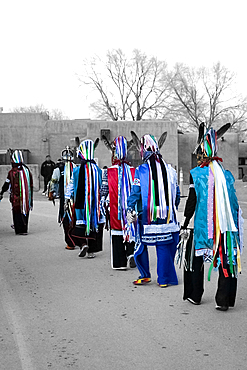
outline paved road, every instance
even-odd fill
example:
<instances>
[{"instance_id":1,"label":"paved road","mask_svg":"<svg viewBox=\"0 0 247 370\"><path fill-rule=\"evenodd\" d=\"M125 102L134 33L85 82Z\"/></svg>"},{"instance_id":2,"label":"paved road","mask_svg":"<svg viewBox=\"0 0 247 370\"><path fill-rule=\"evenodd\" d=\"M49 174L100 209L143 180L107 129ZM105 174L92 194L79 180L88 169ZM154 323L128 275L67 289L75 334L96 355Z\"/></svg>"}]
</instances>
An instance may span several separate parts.
<instances>
[{"instance_id":1,"label":"paved road","mask_svg":"<svg viewBox=\"0 0 247 370\"><path fill-rule=\"evenodd\" d=\"M0 245L1 249L0 272L0 330L0 370L84 369L89 370L122 370L207 369L242 370L246 368L247 354L246 334L247 330L247 297L246 293L247 279L246 252L243 256L242 265L243 271L239 278L236 307L226 312L215 311L214 295L216 290L217 274L213 272L211 282L205 281L205 290L202 306L195 306L183 301L182 271L178 268L179 286L160 289L156 283L156 258L154 248L150 248L150 262L152 274L152 283L148 286L134 287L131 282L138 277L138 271L134 269L123 271L113 271L110 267L109 233L104 232L104 251L93 260L77 258L77 251L68 251L64 249L63 233L57 222L58 205L54 206L39 193L35 193L34 209L30 217L29 236L16 236L10 226L12 222L9 202L6 194L0 205ZM247 218L247 184L237 180L236 186L245 219ZM184 197L179 209L181 217L185 199ZM245 241L247 237L247 222L245 222Z\"/></svg>"}]
</instances>

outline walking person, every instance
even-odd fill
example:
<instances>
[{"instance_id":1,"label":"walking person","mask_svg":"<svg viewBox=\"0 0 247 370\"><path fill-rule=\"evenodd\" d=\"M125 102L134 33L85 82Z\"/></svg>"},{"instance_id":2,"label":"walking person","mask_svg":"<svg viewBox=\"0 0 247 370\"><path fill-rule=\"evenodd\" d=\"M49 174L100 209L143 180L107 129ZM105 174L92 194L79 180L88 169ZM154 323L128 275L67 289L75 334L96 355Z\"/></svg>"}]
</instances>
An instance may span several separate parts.
<instances>
[{"instance_id":1,"label":"walking person","mask_svg":"<svg viewBox=\"0 0 247 370\"><path fill-rule=\"evenodd\" d=\"M136 134L132 131L132 137L136 146L139 150L144 163L136 168L134 182L127 202L128 206L128 218L129 222L134 222L137 216L138 228L136 244L134 254L135 261L140 273L139 278L132 283L135 285L144 285L151 282L151 275L149 267L149 263L148 246L156 246L157 262L157 283L161 288L165 288L169 285L177 285L178 281L174 263L174 259L179 238L179 225L177 219L176 210L180 201L180 191L177 182L177 173L172 167L164 161L159 151L166 139L167 133L162 134L158 143L154 135L145 135L139 140Z\"/></svg>"},{"instance_id":2,"label":"walking person","mask_svg":"<svg viewBox=\"0 0 247 370\"><path fill-rule=\"evenodd\" d=\"M183 299L188 301L193 304L200 305L204 290L204 262L208 261L212 263L209 269L208 279L210 280L211 271L213 267L219 271L218 285L215 297L216 305L216 310L225 311L234 306L236 297L237 287L237 274L241 271L240 256L243 246L243 223L242 212L239 206L234 187L234 178L230 171L224 169L221 163L222 159L217 156L218 146L218 139L230 128L230 124L223 125L217 132L211 127L204 135L204 124L202 123L199 130L198 145L194 152L197 156L198 166L190 171L190 180L189 195L186 204L184 213L185 219L182 228L182 237L188 237L186 230L191 219L194 215L194 230L190 231L186 249L186 257L184 273L184 292Z\"/></svg>"},{"instance_id":3,"label":"walking person","mask_svg":"<svg viewBox=\"0 0 247 370\"><path fill-rule=\"evenodd\" d=\"M11 160L12 169L8 173L7 179L3 185L0 194L0 201L3 197L3 193L9 190L10 194L10 201L12 205L13 226L16 234L23 235L27 235L28 233L29 212L33 207L33 178L31 173L29 169L23 162L23 156L21 150L15 150L12 155Z\"/></svg>"},{"instance_id":4,"label":"walking person","mask_svg":"<svg viewBox=\"0 0 247 370\"><path fill-rule=\"evenodd\" d=\"M99 168L94 160L94 151L98 144L99 139L96 139L95 143L91 140L85 140L81 142L77 151L78 158L80 158L81 165L75 167L70 181L67 187L65 195L65 211L67 211L70 200L72 197L74 203L73 210L74 227L69 233L74 241L74 244L80 247L79 257L84 257L93 258L97 255L95 253L102 251L103 247L103 231L105 218L100 212L100 191L102 180L102 170Z\"/></svg>"},{"instance_id":5,"label":"walking person","mask_svg":"<svg viewBox=\"0 0 247 370\"><path fill-rule=\"evenodd\" d=\"M51 159L50 155L47 155L46 158L46 160L42 163L41 168L41 176L45 177L44 178L44 189L42 193L42 195L46 195L47 191L48 184L51 178L55 165L55 164Z\"/></svg>"},{"instance_id":6,"label":"walking person","mask_svg":"<svg viewBox=\"0 0 247 370\"><path fill-rule=\"evenodd\" d=\"M65 194L68 185L72 176L73 171L74 167L73 160L73 151L67 146L61 153L61 158L57 162L54 169L50 182L50 187L48 197L49 200L55 203L55 199L59 197L59 207L58 222L63 225L64 234L64 238L66 243L66 249L71 250L75 250L75 243L72 237L69 232L73 226L73 222L72 217L73 200L71 197L69 202L67 212L64 212Z\"/></svg>"},{"instance_id":7,"label":"walking person","mask_svg":"<svg viewBox=\"0 0 247 370\"><path fill-rule=\"evenodd\" d=\"M135 246L134 230L133 226L129 227L127 220L127 199L130 194L131 188L134 178L135 169L127 161L127 151L133 143L128 143L126 138L122 136L118 136L111 144L104 135L103 139L106 146L112 153L112 166L108 168L106 172L104 172L102 184L102 197L101 203L104 203L109 193L110 224L111 246L111 268L119 270L126 270L127 266L131 268L137 267L134 260L134 244Z\"/></svg>"}]
</instances>

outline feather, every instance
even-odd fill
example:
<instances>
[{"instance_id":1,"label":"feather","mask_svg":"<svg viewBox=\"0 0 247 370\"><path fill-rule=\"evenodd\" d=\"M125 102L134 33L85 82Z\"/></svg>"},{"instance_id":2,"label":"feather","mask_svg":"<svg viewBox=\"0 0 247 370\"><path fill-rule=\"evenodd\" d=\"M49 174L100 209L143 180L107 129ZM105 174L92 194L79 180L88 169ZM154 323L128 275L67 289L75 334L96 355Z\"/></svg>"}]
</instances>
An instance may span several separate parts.
<instances>
[{"instance_id":1,"label":"feather","mask_svg":"<svg viewBox=\"0 0 247 370\"><path fill-rule=\"evenodd\" d=\"M130 141L127 141L127 150L131 149L134 144L134 142L132 138Z\"/></svg>"},{"instance_id":2,"label":"feather","mask_svg":"<svg viewBox=\"0 0 247 370\"><path fill-rule=\"evenodd\" d=\"M111 143L109 142L105 135L102 135L102 139L104 143L108 150L110 150L112 153L113 149Z\"/></svg>"},{"instance_id":3,"label":"feather","mask_svg":"<svg viewBox=\"0 0 247 370\"><path fill-rule=\"evenodd\" d=\"M225 134L225 132L232 126L230 125L232 124L228 123L224 125L217 131L217 139L218 139Z\"/></svg>"},{"instance_id":4,"label":"feather","mask_svg":"<svg viewBox=\"0 0 247 370\"><path fill-rule=\"evenodd\" d=\"M159 140L158 139L158 144L160 150L161 148L165 142L167 137L167 132L164 132L161 136Z\"/></svg>"},{"instance_id":5,"label":"feather","mask_svg":"<svg viewBox=\"0 0 247 370\"><path fill-rule=\"evenodd\" d=\"M94 149L96 149L99 143L99 138L97 138L94 143Z\"/></svg>"},{"instance_id":6,"label":"feather","mask_svg":"<svg viewBox=\"0 0 247 370\"><path fill-rule=\"evenodd\" d=\"M134 131L131 131L131 135L134 143L136 147L140 152L141 149L141 145L140 141L138 137Z\"/></svg>"},{"instance_id":7,"label":"feather","mask_svg":"<svg viewBox=\"0 0 247 370\"><path fill-rule=\"evenodd\" d=\"M198 133L198 137L197 144L200 144L202 142L204 135L204 129L205 127L204 122L202 122L199 127Z\"/></svg>"},{"instance_id":8,"label":"feather","mask_svg":"<svg viewBox=\"0 0 247 370\"><path fill-rule=\"evenodd\" d=\"M75 137L74 141L75 139L75 146L78 147L79 147L80 143L80 141L79 137Z\"/></svg>"}]
</instances>

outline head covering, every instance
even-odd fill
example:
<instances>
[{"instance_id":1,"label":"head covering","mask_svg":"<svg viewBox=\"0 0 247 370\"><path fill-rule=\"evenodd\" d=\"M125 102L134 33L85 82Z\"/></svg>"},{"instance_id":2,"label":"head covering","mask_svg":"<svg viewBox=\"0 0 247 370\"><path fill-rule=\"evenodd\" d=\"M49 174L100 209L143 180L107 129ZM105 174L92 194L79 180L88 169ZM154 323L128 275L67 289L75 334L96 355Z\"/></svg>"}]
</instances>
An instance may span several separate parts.
<instances>
[{"instance_id":1,"label":"head covering","mask_svg":"<svg viewBox=\"0 0 247 370\"><path fill-rule=\"evenodd\" d=\"M70 148L70 147L67 146L64 150L62 150L61 154L61 158L66 161L72 161L74 159L73 156L73 152Z\"/></svg>"},{"instance_id":2,"label":"head covering","mask_svg":"<svg viewBox=\"0 0 247 370\"><path fill-rule=\"evenodd\" d=\"M156 153L159 149L158 145L157 140L154 135L145 134L145 135L141 137L140 141L144 152L149 151Z\"/></svg>"},{"instance_id":3,"label":"head covering","mask_svg":"<svg viewBox=\"0 0 247 370\"><path fill-rule=\"evenodd\" d=\"M20 150L15 150L12 155L12 159L13 163L19 164L17 163L23 163L23 158L22 151Z\"/></svg>"},{"instance_id":4,"label":"head covering","mask_svg":"<svg viewBox=\"0 0 247 370\"><path fill-rule=\"evenodd\" d=\"M115 157L120 160L126 159L127 155L127 140L126 138L122 136L117 136L119 137L115 138L114 143L115 153Z\"/></svg>"},{"instance_id":5,"label":"head covering","mask_svg":"<svg viewBox=\"0 0 247 370\"><path fill-rule=\"evenodd\" d=\"M205 159L205 157L210 158L215 157L217 153L218 149L217 140L217 132L211 127L206 133L203 138L202 142L199 145L196 152L197 154L198 155L202 155Z\"/></svg>"},{"instance_id":6,"label":"head covering","mask_svg":"<svg viewBox=\"0 0 247 370\"><path fill-rule=\"evenodd\" d=\"M93 160L94 158L94 142L91 140L85 140L81 142L78 148L77 156L81 159L84 160Z\"/></svg>"}]
</instances>

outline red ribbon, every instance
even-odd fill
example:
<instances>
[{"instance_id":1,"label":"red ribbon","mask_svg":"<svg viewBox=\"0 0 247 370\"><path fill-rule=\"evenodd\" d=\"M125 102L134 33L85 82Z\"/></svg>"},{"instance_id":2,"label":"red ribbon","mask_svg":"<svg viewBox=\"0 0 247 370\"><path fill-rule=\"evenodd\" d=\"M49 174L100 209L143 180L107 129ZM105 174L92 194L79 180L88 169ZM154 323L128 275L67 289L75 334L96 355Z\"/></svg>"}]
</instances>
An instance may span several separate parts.
<instances>
[{"instance_id":1,"label":"red ribbon","mask_svg":"<svg viewBox=\"0 0 247 370\"><path fill-rule=\"evenodd\" d=\"M214 160L218 161L217 162L221 161L219 162L223 162L223 159L219 157L215 156L216 157L209 157L206 159L205 160L200 166L202 168L209 165L211 161L212 162Z\"/></svg>"},{"instance_id":2,"label":"red ribbon","mask_svg":"<svg viewBox=\"0 0 247 370\"><path fill-rule=\"evenodd\" d=\"M112 161L112 165L120 165L124 163L130 165L130 162L126 161L128 160L122 159L121 160L116 158L117 159L113 159Z\"/></svg>"}]
</instances>

